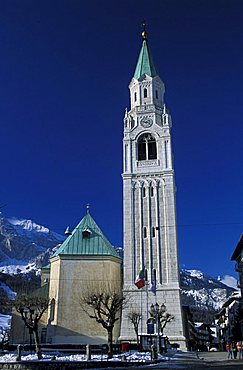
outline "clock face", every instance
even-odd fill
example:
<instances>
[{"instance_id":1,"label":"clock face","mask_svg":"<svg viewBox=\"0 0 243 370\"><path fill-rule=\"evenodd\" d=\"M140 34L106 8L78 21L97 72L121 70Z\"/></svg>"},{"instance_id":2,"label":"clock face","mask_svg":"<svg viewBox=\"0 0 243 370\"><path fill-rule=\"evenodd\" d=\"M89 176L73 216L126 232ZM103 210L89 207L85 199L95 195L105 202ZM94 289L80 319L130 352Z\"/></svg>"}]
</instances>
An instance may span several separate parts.
<instances>
[{"instance_id":1,"label":"clock face","mask_svg":"<svg viewBox=\"0 0 243 370\"><path fill-rule=\"evenodd\" d=\"M142 126L146 128L151 127L153 123L152 119L148 118L143 118L140 122Z\"/></svg>"}]
</instances>

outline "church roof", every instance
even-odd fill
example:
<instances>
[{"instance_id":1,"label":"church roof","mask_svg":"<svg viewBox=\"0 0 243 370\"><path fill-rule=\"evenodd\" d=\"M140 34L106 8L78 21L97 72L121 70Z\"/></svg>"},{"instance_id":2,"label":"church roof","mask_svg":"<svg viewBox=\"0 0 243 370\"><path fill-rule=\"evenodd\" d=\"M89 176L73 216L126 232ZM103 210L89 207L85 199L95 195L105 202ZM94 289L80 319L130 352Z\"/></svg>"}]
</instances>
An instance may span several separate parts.
<instances>
[{"instance_id":1,"label":"church roof","mask_svg":"<svg viewBox=\"0 0 243 370\"><path fill-rule=\"evenodd\" d=\"M143 41L137 64L135 71L134 76L135 79L139 79L141 76L145 74L149 76L154 77L158 75L154 64L152 58L148 45L148 43L146 37Z\"/></svg>"},{"instance_id":2,"label":"church roof","mask_svg":"<svg viewBox=\"0 0 243 370\"><path fill-rule=\"evenodd\" d=\"M75 228L72 233L62 244L53 256L64 255L87 255L112 256L120 258L116 251L104 235L90 214L88 212L85 216Z\"/></svg>"},{"instance_id":3,"label":"church roof","mask_svg":"<svg viewBox=\"0 0 243 370\"><path fill-rule=\"evenodd\" d=\"M47 283L45 284L39 288L35 289L34 291L30 293L30 297L40 298L44 298L48 299L49 293L49 283Z\"/></svg>"}]
</instances>

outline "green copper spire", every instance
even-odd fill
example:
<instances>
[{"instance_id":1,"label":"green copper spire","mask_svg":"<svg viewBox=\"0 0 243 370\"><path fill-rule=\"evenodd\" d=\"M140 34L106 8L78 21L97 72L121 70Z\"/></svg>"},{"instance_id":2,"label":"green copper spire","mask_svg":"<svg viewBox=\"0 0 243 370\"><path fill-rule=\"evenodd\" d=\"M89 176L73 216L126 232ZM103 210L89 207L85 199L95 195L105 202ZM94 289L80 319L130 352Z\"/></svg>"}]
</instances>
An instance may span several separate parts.
<instances>
[{"instance_id":1,"label":"green copper spire","mask_svg":"<svg viewBox=\"0 0 243 370\"><path fill-rule=\"evenodd\" d=\"M152 58L148 45L147 38L147 34L145 30L142 33L143 41L137 64L135 71L134 76L135 79L139 79L142 75L146 74L151 77L156 77L154 76L158 75L154 64Z\"/></svg>"}]
</instances>

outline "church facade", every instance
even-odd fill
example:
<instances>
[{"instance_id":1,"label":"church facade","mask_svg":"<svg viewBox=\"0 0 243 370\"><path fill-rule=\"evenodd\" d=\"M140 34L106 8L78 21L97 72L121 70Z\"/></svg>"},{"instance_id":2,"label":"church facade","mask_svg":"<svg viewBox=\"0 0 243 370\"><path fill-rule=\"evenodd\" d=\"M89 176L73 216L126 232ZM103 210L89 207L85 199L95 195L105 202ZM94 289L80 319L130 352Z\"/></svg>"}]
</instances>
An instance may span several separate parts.
<instances>
[{"instance_id":1,"label":"church facade","mask_svg":"<svg viewBox=\"0 0 243 370\"><path fill-rule=\"evenodd\" d=\"M134 310L142 313L139 334L146 334L150 307L152 303L165 304L168 312L176 318L165 327L164 334L168 336L171 342L179 343L181 349L185 349L185 340L183 326L179 280L176 218L175 194L176 190L175 185L171 141L171 132L172 120L164 102L165 87L156 70L148 45L147 34L143 32L143 42L134 75L129 86L131 111L126 110L124 122L123 157L123 213L124 235L124 294L129 296L130 305L122 312L121 340L134 340L134 329L127 316ZM145 285L141 290L134 284L139 273L144 275Z\"/></svg>"}]
</instances>

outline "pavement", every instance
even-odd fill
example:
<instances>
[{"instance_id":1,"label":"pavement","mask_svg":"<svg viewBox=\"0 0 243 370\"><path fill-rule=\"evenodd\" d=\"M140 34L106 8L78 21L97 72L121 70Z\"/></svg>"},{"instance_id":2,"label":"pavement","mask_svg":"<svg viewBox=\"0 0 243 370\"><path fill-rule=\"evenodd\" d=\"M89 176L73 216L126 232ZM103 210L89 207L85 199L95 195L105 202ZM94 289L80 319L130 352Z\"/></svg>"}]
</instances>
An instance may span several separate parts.
<instances>
[{"instance_id":1,"label":"pavement","mask_svg":"<svg viewBox=\"0 0 243 370\"><path fill-rule=\"evenodd\" d=\"M121 370L125 368L133 370L168 370L172 369L185 370L237 370L243 370L243 360L227 360L227 352L177 352L174 354L168 354L169 360L167 361L147 363L126 362L122 363L118 362L110 363L106 363L105 369L110 370L113 366L117 370ZM97 363L93 370L97 370L102 365Z\"/></svg>"},{"instance_id":2,"label":"pavement","mask_svg":"<svg viewBox=\"0 0 243 370\"><path fill-rule=\"evenodd\" d=\"M152 370L168 370L166 369L194 370L243 370L243 360L235 359L237 360L227 360L227 352L178 352L174 353L170 352L166 354L169 359L165 361L158 361L143 363L145 362L136 362L124 361L120 362L116 361L82 361L68 362L71 367L70 369L90 369L95 370L103 368L104 369L110 369L114 368L123 370L129 368L132 370L143 370L147 369ZM34 365L35 362L39 370L41 369L46 370L47 362L30 361L28 364L33 366L29 368L37 369ZM52 365L56 364L67 363L67 362L51 361ZM54 367L52 368L61 369L61 367ZM0 370L2 367L0 363L0 365Z\"/></svg>"},{"instance_id":3,"label":"pavement","mask_svg":"<svg viewBox=\"0 0 243 370\"><path fill-rule=\"evenodd\" d=\"M228 370L226 369L234 370L232 369L239 370L243 370L243 360L240 359L230 360L227 359L227 352L178 352L169 360L168 364L159 364L155 367L158 369L176 369L185 370L183 369L192 370L208 370L206 369L215 370Z\"/></svg>"}]
</instances>

